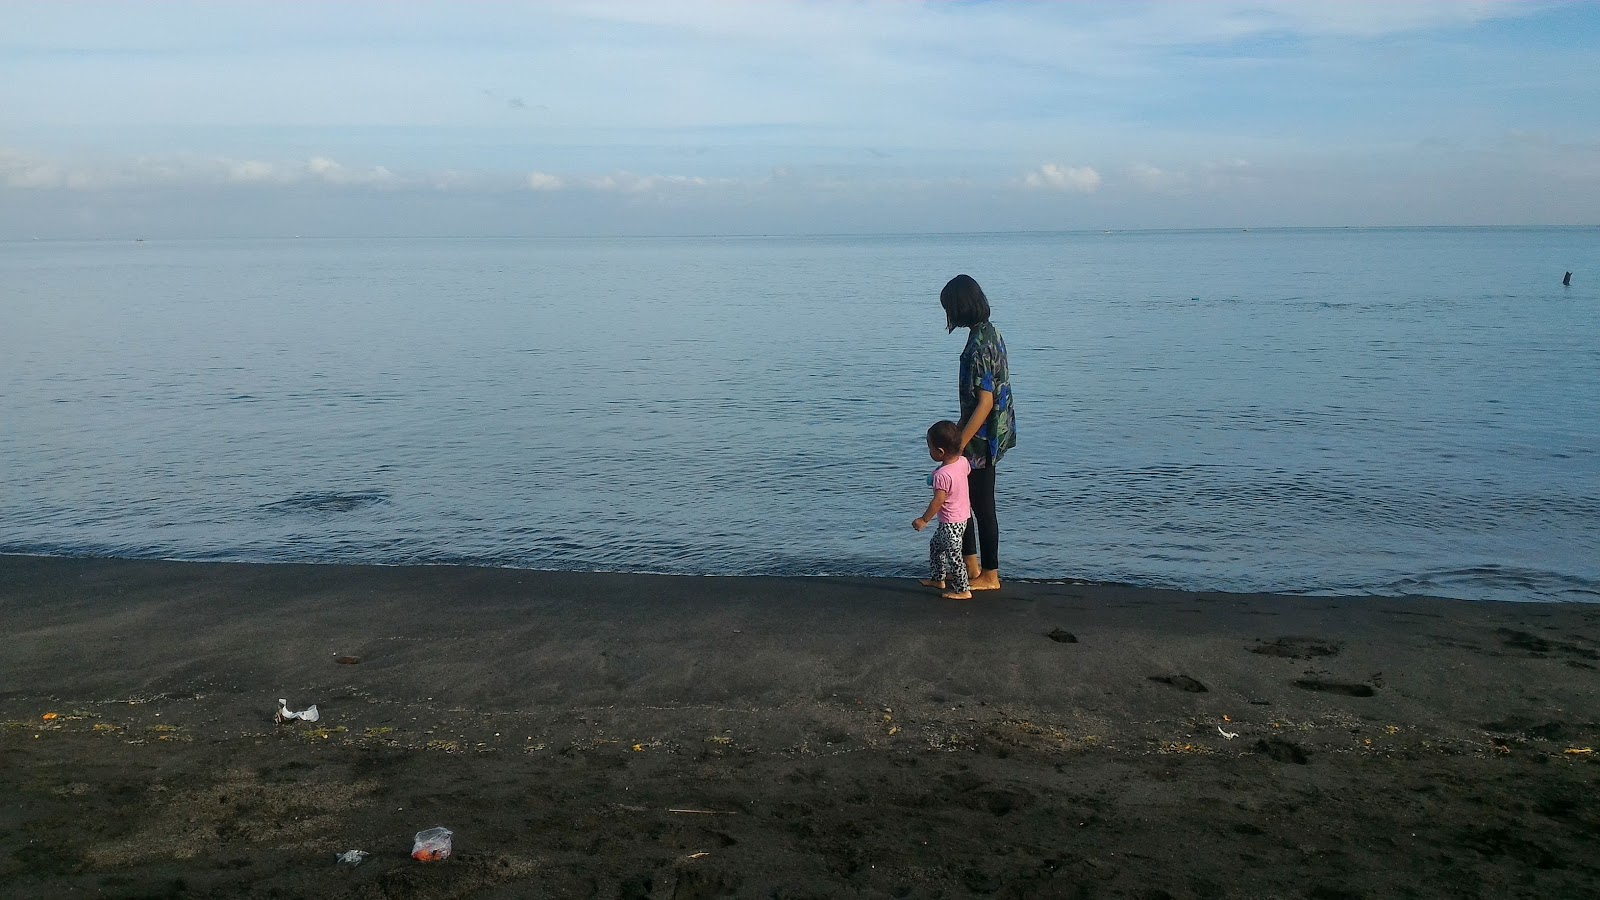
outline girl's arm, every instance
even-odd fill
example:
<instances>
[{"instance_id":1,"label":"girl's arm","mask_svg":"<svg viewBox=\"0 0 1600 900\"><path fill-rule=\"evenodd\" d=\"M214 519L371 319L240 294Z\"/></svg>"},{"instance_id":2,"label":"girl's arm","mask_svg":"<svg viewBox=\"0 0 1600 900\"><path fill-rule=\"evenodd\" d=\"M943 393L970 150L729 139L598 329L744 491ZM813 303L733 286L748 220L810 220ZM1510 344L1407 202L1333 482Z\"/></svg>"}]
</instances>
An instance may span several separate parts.
<instances>
[{"instance_id":1,"label":"girl's arm","mask_svg":"<svg viewBox=\"0 0 1600 900\"><path fill-rule=\"evenodd\" d=\"M976 404L971 415L961 424L960 439L960 445L963 451L987 420L995 404L993 391L981 390L977 394Z\"/></svg>"},{"instance_id":2,"label":"girl's arm","mask_svg":"<svg viewBox=\"0 0 1600 900\"><path fill-rule=\"evenodd\" d=\"M923 515L912 522L914 529L921 532L935 517L947 498L947 492L941 489L935 489L932 500Z\"/></svg>"}]
</instances>

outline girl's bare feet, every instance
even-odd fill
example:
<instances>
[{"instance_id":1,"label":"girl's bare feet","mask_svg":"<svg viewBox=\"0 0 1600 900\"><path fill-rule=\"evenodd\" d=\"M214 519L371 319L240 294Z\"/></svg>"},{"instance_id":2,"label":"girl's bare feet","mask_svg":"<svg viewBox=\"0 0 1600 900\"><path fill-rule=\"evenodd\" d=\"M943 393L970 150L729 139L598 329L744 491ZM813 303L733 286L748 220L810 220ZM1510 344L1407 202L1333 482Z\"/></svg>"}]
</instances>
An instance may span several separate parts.
<instances>
[{"instance_id":1,"label":"girl's bare feet","mask_svg":"<svg viewBox=\"0 0 1600 900\"><path fill-rule=\"evenodd\" d=\"M940 580L924 579L920 579L919 582L922 586L943 590L946 586L945 582Z\"/></svg>"},{"instance_id":2,"label":"girl's bare feet","mask_svg":"<svg viewBox=\"0 0 1600 900\"><path fill-rule=\"evenodd\" d=\"M970 588L974 591L997 590L1001 588L1001 583L998 570L982 570L980 575L970 579Z\"/></svg>"},{"instance_id":3,"label":"girl's bare feet","mask_svg":"<svg viewBox=\"0 0 1600 900\"><path fill-rule=\"evenodd\" d=\"M948 591L941 594L944 599L961 600L968 600L972 598L972 591L964 591L960 592Z\"/></svg>"}]
</instances>

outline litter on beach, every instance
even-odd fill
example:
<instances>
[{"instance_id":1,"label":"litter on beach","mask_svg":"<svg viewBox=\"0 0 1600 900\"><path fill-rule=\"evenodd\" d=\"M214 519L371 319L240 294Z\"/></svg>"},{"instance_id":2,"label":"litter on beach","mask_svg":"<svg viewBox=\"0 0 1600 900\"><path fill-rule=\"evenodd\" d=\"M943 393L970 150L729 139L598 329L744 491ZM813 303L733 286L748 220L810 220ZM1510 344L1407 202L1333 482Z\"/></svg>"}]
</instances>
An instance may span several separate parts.
<instances>
[{"instance_id":1,"label":"litter on beach","mask_svg":"<svg viewBox=\"0 0 1600 900\"><path fill-rule=\"evenodd\" d=\"M321 718L315 703L300 712L292 711L288 708L287 700L280 698L278 710L275 715L275 722L279 724L296 719L307 722L316 722Z\"/></svg>"},{"instance_id":2,"label":"litter on beach","mask_svg":"<svg viewBox=\"0 0 1600 900\"><path fill-rule=\"evenodd\" d=\"M415 840L411 856L421 862L437 862L449 858L452 852L452 831L443 827L435 827L416 833Z\"/></svg>"},{"instance_id":3,"label":"litter on beach","mask_svg":"<svg viewBox=\"0 0 1600 900\"><path fill-rule=\"evenodd\" d=\"M344 864L354 866L360 865L370 854L368 852L356 849L354 849L338 854L337 861L340 864Z\"/></svg>"}]
</instances>

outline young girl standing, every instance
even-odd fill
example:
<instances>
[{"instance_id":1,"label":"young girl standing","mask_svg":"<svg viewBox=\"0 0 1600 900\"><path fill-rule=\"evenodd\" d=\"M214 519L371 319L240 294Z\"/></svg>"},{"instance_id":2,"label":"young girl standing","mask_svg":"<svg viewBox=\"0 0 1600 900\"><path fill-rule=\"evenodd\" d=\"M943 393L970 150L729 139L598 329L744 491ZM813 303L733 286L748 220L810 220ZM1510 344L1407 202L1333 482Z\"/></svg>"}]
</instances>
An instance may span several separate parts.
<instances>
[{"instance_id":1,"label":"young girl standing","mask_svg":"<svg viewBox=\"0 0 1600 900\"><path fill-rule=\"evenodd\" d=\"M932 475L933 498L922 516L914 520L913 527L920 532L937 518L938 526L930 541L930 578L921 582L925 586L940 588L947 599L971 599L967 567L962 556L962 542L972 510L969 495L970 464L963 455L960 428L948 420L937 422L927 430L926 439L930 457L942 464Z\"/></svg>"}]
</instances>

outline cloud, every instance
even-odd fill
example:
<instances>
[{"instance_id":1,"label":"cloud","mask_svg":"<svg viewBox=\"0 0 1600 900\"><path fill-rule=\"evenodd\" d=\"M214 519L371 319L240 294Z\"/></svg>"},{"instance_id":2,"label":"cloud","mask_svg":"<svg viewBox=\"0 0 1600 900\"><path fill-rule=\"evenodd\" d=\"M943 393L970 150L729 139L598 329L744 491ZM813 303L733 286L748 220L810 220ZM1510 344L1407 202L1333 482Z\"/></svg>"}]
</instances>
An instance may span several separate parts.
<instances>
[{"instance_id":1,"label":"cloud","mask_svg":"<svg viewBox=\"0 0 1600 900\"><path fill-rule=\"evenodd\" d=\"M701 188L717 185L731 185L739 182L735 179L673 174L669 175L638 175L627 172L588 177L581 180L581 184L596 191L630 193L648 193L664 189Z\"/></svg>"},{"instance_id":2,"label":"cloud","mask_svg":"<svg viewBox=\"0 0 1600 900\"><path fill-rule=\"evenodd\" d=\"M1252 163L1243 159L1226 159L1203 162L1196 166L1195 179L1204 189L1221 189L1261 181L1261 175Z\"/></svg>"},{"instance_id":3,"label":"cloud","mask_svg":"<svg viewBox=\"0 0 1600 900\"><path fill-rule=\"evenodd\" d=\"M383 164L352 166L325 155L286 161L195 156L141 157L117 162L75 163L0 147L0 188L16 190L60 190L83 191L152 188L251 188L267 190L302 186L360 190L428 189L456 193L582 193L638 196L721 190L845 191L881 191L935 194L948 190L1021 185L1035 191L1092 194L1106 187L1106 180L1094 166L1046 163L1018 178L999 175L975 178L970 175L919 176L903 171L886 172L870 165L776 165L761 173L730 177L693 173L652 173L536 170L516 175L457 169L398 172ZM1173 195L1199 190L1220 190L1260 178L1257 170L1244 159L1227 159L1192 164L1185 169L1163 169L1141 161L1122 168L1112 186Z\"/></svg>"},{"instance_id":4,"label":"cloud","mask_svg":"<svg viewBox=\"0 0 1600 900\"><path fill-rule=\"evenodd\" d=\"M1102 186L1102 176L1093 168L1088 166L1070 167L1064 168L1058 165L1047 163L1024 177L1024 182L1028 187L1070 192L1093 193Z\"/></svg>"},{"instance_id":5,"label":"cloud","mask_svg":"<svg viewBox=\"0 0 1600 900\"><path fill-rule=\"evenodd\" d=\"M1146 163L1138 162L1128 165L1123 173L1125 181L1143 190L1154 192L1184 188L1188 179L1180 173L1170 172Z\"/></svg>"},{"instance_id":6,"label":"cloud","mask_svg":"<svg viewBox=\"0 0 1600 900\"><path fill-rule=\"evenodd\" d=\"M641 174L630 172L555 174L539 170L518 176L455 169L401 174L384 165L350 166L322 154L300 161L271 161L187 155L139 158L117 162L71 163L0 147L0 188L24 190L84 190L165 187L284 187L296 185L319 185L357 189L385 189L424 188L453 191L507 192L519 189L540 192L580 190L624 194L639 194L765 183L773 179L764 177L742 179L690 174Z\"/></svg>"},{"instance_id":7,"label":"cloud","mask_svg":"<svg viewBox=\"0 0 1600 900\"><path fill-rule=\"evenodd\" d=\"M19 152L0 148L0 183L10 188L27 189L37 189L57 187L61 185L64 175L61 169L50 162L30 157Z\"/></svg>"},{"instance_id":8,"label":"cloud","mask_svg":"<svg viewBox=\"0 0 1600 900\"><path fill-rule=\"evenodd\" d=\"M1527 15L1538 5L1520 0L1407 0L1401 3L1390 0L1294 0L1290 2L1261 2L1239 4L1245 9L1254 8L1259 11L1263 27L1270 26L1297 33L1365 37L1375 37L1432 28L1476 24L1490 19Z\"/></svg>"},{"instance_id":9,"label":"cloud","mask_svg":"<svg viewBox=\"0 0 1600 900\"><path fill-rule=\"evenodd\" d=\"M349 167L323 155L296 162L282 162L187 155L164 157L140 157L123 161L74 163L26 154L20 151L0 148L0 186L16 189L47 190L51 189L86 190L186 186L280 186L306 183L380 188L409 186L411 182L381 165L362 168Z\"/></svg>"},{"instance_id":10,"label":"cloud","mask_svg":"<svg viewBox=\"0 0 1600 900\"><path fill-rule=\"evenodd\" d=\"M1200 191L1218 191L1258 181L1261 177L1256 167L1244 159L1225 159L1199 162L1183 169L1164 169L1145 162L1136 162L1128 165L1121 171L1121 181L1130 187L1154 194L1179 195Z\"/></svg>"},{"instance_id":11,"label":"cloud","mask_svg":"<svg viewBox=\"0 0 1600 900\"><path fill-rule=\"evenodd\" d=\"M533 172L526 177L526 187L531 190L538 191L554 191L562 189L565 184L561 177L541 172Z\"/></svg>"},{"instance_id":12,"label":"cloud","mask_svg":"<svg viewBox=\"0 0 1600 900\"><path fill-rule=\"evenodd\" d=\"M335 185L400 186L400 179L386 167L381 165L363 169L351 169L329 158L318 156L309 160L305 167L309 176Z\"/></svg>"}]
</instances>

